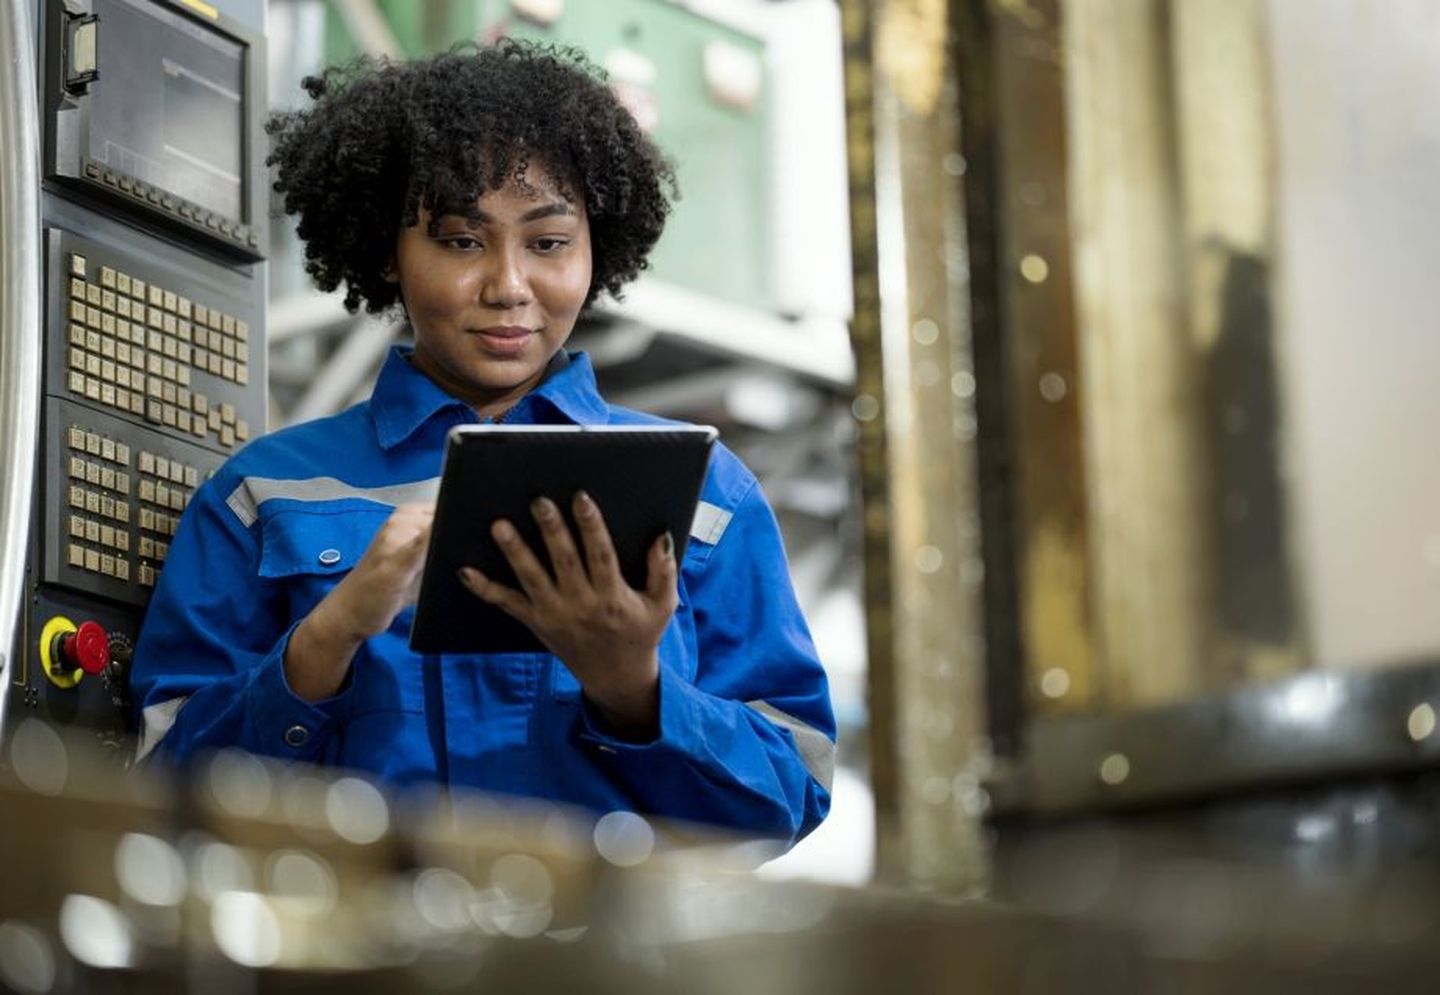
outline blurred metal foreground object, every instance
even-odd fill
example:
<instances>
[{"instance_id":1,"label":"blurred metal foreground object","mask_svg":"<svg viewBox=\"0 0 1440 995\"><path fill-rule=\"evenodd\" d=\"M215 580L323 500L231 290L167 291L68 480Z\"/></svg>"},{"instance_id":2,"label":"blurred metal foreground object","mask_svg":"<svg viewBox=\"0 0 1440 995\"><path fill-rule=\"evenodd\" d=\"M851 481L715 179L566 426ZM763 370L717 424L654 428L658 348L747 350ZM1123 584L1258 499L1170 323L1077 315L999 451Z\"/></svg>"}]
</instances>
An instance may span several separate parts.
<instances>
[{"instance_id":1,"label":"blurred metal foreground object","mask_svg":"<svg viewBox=\"0 0 1440 995\"><path fill-rule=\"evenodd\" d=\"M1070 815L1083 811L1113 811L1298 785L1336 783L1342 778L1385 777L1398 784L1407 774L1434 769L1440 753L1436 708L1440 705L1440 664L1426 663L1360 673L1313 671L1274 682L1202 696L1182 704L1116 713L1048 717L1029 726L1026 754L1015 767L989 784L994 810L1003 817L1026 813L1042 816Z\"/></svg>"},{"instance_id":2,"label":"blurred metal foreground object","mask_svg":"<svg viewBox=\"0 0 1440 995\"><path fill-rule=\"evenodd\" d=\"M0 129L0 239L0 741L5 733L6 701L13 682L14 661L7 659L14 647L25 583L25 551L33 498L41 359L37 330L40 326L41 259L38 232L39 205L40 133L35 93L31 85L35 72L32 55L30 5L22 0L4 0L0 25Z\"/></svg>"},{"instance_id":3,"label":"blurred metal foreground object","mask_svg":"<svg viewBox=\"0 0 1440 995\"><path fill-rule=\"evenodd\" d=\"M877 822L877 875L882 881L954 894L976 893L986 883L987 865L977 782L989 771L990 745L984 717L985 691L979 501L976 480L976 410L966 280L967 203L959 178L964 171L957 116L957 80L944 2L842 2L855 304L851 335L856 361L855 420L863 512L871 763Z\"/></svg>"},{"instance_id":4,"label":"blurred metal foreground object","mask_svg":"<svg viewBox=\"0 0 1440 995\"><path fill-rule=\"evenodd\" d=\"M1018 878L1031 911L887 891L764 881L747 872L765 848L616 812L598 819L542 804L418 795L391 798L360 778L224 753L202 768L185 790L141 774L118 780L89 744L63 741L51 727L31 719L18 725L9 748L11 778L0 786L0 843L10 860L0 899L0 985L14 991L382 992L455 990L624 993L858 993L1218 991L1245 992L1419 991L1440 962L1440 883L1432 869L1368 891L1334 883L1323 892L1295 893L1272 874L1217 860L1159 863L1153 877L1115 874L1114 841L1097 832L1029 855ZM1370 927L1336 931L1337 917Z\"/></svg>"}]
</instances>

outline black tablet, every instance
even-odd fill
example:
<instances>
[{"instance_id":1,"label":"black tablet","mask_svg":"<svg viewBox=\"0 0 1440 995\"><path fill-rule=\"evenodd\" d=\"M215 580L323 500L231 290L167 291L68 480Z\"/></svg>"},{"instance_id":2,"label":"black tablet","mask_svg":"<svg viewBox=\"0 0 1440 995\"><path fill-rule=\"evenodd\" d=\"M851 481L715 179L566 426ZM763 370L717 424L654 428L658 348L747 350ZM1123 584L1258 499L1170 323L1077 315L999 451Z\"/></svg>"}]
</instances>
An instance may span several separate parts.
<instances>
[{"instance_id":1,"label":"black tablet","mask_svg":"<svg viewBox=\"0 0 1440 995\"><path fill-rule=\"evenodd\" d=\"M612 537L623 576L637 590L645 587L648 549L663 532L671 532L679 561L689 535L716 430L706 426L526 426L480 425L456 427L448 435L434 523L410 637L410 648L423 653L531 652L544 649L529 628L469 592L457 577L461 566L474 566L496 582L518 587L513 571L489 533L494 520L508 518L548 570L550 561L529 507L536 497L547 496L558 505L580 544L572 513L572 498L582 488L597 502Z\"/></svg>"}]
</instances>

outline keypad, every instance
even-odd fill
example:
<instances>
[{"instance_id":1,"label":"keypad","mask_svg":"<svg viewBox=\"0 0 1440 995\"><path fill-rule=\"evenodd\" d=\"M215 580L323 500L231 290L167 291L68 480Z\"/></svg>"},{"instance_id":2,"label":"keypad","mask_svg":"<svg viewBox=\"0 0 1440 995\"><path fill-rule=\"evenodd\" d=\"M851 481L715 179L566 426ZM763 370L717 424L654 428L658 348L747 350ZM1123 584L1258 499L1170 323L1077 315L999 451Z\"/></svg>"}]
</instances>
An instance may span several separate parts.
<instances>
[{"instance_id":1,"label":"keypad","mask_svg":"<svg viewBox=\"0 0 1440 995\"><path fill-rule=\"evenodd\" d=\"M212 407L206 394L197 388L197 372L243 386L249 384L249 326L245 320L109 266L92 266L82 253L70 253L66 315L66 384L70 393L202 440L212 436L228 448L249 440L251 430L245 420L236 418L230 404ZM223 417L211 417L217 409Z\"/></svg>"},{"instance_id":2,"label":"keypad","mask_svg":"<svg viewBox=\"0 0 1440 995\"><path fill-rule=\"evenodd\" d=\"M184 512L203 476L197 465L143 450L133 453L128 444L72 423L66 431L67 457L66 562L70 567L150 588L154 586Z\"/></svg>"}]
</instances>

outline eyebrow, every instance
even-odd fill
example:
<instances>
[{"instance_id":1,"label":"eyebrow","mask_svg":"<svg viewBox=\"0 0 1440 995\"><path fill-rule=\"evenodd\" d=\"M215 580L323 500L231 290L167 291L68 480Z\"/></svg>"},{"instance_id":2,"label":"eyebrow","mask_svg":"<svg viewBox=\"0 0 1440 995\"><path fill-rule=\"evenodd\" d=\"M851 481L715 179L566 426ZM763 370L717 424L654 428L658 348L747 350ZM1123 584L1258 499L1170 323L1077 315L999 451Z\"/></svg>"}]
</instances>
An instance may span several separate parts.
<instances>
[{"instance_id":1,"label":"eyebrow","mask_svg":"<svg viewBox=\"0 0 1440 995\"><path fill-rule=\"evenodd\" d=\"M531 209L521 216L520 221L524 223L555 216L572 216L576 213L570 205L563 201L554 201ZM455 212L450 216L456 216L472 223L488 224L494 222L495 218L486 212L477 209L472 212L463 213Z\"/></svg>"}]
</instances>

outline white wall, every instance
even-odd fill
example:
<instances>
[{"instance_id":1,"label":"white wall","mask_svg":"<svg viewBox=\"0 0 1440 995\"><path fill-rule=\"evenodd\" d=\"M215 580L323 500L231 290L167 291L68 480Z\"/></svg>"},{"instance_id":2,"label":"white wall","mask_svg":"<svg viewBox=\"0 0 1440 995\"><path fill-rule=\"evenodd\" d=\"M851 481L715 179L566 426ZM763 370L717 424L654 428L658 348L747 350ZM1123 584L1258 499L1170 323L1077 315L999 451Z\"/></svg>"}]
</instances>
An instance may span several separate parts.
<instances>
[{"instance_id":1,"label":"white wall","mask_svg":"<svg viewBox=\"0 0 1440 995\"><path fill-rule=\"evenodd\" d=\"M1314 659L1321 666L1373 666L1440 651L1440 291L1440 3L1428 0L1271 0L1269 6L1279 148L1278 164L1281 362L1290 493L1297 513L1294 537Z\"/></svg>"}]
</instances>

